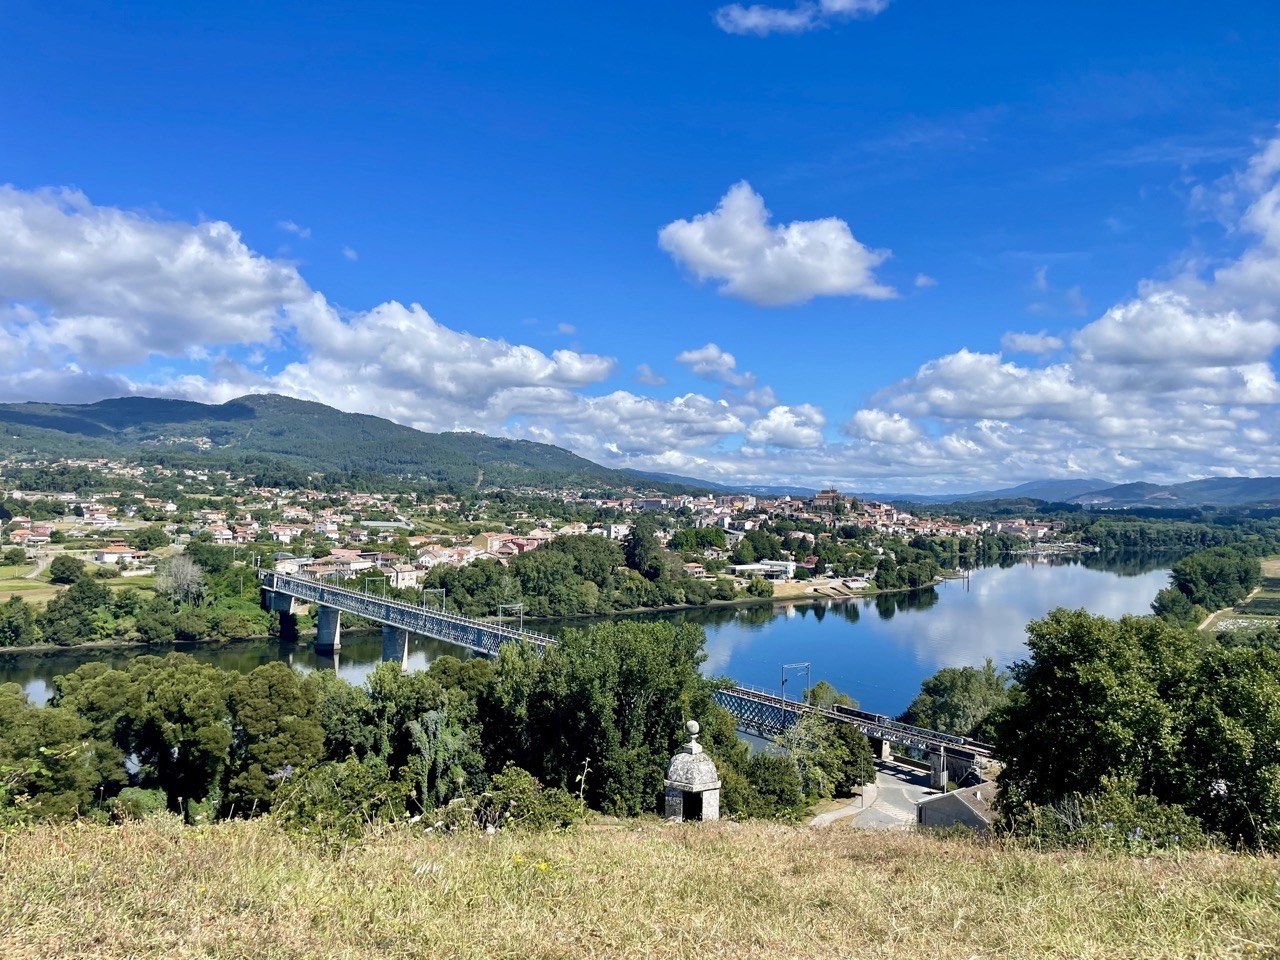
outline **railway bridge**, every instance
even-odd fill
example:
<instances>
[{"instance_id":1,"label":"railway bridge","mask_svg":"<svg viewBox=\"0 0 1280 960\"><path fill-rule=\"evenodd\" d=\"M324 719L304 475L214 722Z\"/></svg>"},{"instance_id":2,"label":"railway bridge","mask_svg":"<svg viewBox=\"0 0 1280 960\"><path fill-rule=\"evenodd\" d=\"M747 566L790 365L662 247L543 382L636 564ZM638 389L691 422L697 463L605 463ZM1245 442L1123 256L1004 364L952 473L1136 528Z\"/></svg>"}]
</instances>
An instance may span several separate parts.
<instances>
[{"instance_id":1,"label":"railway bridge","mask_svg":"<svg viewBox=\"0 0 1280 960\"><path fill-rule=\"evenodd\" d=\"M317 636L314 647L318 653L335 654L341 649L341 611L382 624L382 659L406 663L410 633L450 642L486 656L495 656L502 645L517 640L543 648L556 642L549 635L449 613L420 604L372 595L305 576L259 571L264 607L289 617L300 603L316 606ZM917 749L928 755L934 786L943 787L948 776L958 779L972 769L981 769L992 759L990 746L895 721L881 715L839 706L822 707L788 700L772 692L741 685L717 689L713 698L736 718L740 729L766 738L779 735L806 713L817 713L833 721L853 725L868 737L879 757L887 760L890 744Z\"/></svg>"}]
</instances>

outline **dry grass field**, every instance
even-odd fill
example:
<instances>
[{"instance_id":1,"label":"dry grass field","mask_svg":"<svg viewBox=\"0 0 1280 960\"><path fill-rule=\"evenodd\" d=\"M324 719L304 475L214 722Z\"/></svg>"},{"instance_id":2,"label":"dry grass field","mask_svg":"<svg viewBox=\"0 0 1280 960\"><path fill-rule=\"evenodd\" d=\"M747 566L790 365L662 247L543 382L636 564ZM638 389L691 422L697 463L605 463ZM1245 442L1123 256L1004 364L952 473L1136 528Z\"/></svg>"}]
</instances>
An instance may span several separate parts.
<instances>
[{"instance_id":1,"label":"dry grass field","mask_svg":"<svg viewBox=\"0 0 1280 960\"><path fill-rule=\"evenodd\" d=\"M42 826L0 834L0 957L9 958L756 958L891 958L1207 958L1280 957L1280 863L1272 859L1219 854L1154 859L1034 852L968 840L917 835L732 824L585 829L562 834L428 835L419 828L395 828L340 849L285 835L268 820L187 828L163 819L111 828L86 825Z\"/></svg>"}]
</instances>

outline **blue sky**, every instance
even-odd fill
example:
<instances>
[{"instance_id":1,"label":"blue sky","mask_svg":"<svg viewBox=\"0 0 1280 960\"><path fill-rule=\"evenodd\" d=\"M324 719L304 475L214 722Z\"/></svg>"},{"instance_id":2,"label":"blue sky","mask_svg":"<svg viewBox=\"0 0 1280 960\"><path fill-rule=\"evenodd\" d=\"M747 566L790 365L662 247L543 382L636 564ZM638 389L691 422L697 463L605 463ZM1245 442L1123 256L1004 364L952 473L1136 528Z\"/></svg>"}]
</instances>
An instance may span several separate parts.
<instances>
[{"instance_id":1,"label":"blue sky","mask_svg":"<svg viewBox=\"0 0 1280 960\"><path fill-rule=\"evenodd\" d=\"M847 488L967 489L1049 476L1171 480L1280 473L1274 351L1280 343L1280 9L1265 3L938 4L915 0L819 0L749 6L677 0L648 4L130 4L7 4L0 27L0 376L0 399L86 402L127 392L220 401L254 391L283 392L432 429L475 429L557 442L599 462L730 480L837 483Z\"/></svg>"}]
</instances>

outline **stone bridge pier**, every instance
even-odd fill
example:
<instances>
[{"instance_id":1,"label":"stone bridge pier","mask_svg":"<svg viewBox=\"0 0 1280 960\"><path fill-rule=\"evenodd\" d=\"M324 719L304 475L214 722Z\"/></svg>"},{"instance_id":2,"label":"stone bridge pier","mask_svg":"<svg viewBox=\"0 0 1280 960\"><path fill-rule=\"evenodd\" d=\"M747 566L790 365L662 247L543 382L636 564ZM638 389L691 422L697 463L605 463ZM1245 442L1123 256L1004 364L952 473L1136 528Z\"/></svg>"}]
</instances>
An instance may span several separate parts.
<instances>
[{"instance_id":1,"label":"stone bridge pier","mask_svg":"<svg viewBox=\"0 0 1280 960\"><path fill-rule=\"evenodd\" d=\"M291 596L282 592L266 589L262 589L261 605L263 609L278 614L280 622L279 639L284 643L296 643L298 638L297 621L296 614L299 603Z\"/></svg>"},{"instance_id":2,"label":"stone bridge pier","mask_svg":"<svg viewBox=\"0 0 1280 960\"><path fill-rule=\"evenodd\" d=\"M398 662L403 669L407 669L409 644L408 640L409 634L408 630L388 625L382 625L382 654L381 658L383 662Z\"/></svg>"},{"instance_id":3,"label":"stone bridge pier","mask_svg":"<svg viewBox=\"0 0 1280 960\"><path fill-rule=\"evenodd\" d=\"M317 605L317 635L314 648L317 654L332 655L338 653L341 648L341 632L340 611L333 607Z\"/></svg>"}]
</instances>

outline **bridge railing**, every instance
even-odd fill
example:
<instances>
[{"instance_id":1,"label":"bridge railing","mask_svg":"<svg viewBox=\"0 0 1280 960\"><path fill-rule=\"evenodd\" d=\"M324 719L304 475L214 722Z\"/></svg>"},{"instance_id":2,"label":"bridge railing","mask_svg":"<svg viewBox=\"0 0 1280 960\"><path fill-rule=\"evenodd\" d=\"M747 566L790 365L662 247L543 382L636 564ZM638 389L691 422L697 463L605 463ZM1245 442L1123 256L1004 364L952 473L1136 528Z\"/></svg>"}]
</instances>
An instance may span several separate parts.
<instances>
[{"instance_id":1,"label":"bridge railing","mask_svg":"<svg viewBox=\"0 0 1280 960\"><path fill-rule=\"evenodd\" d=\"M379 619L379 612L373 604L429 621L433 620L479 630L513 640L520 639L542 645L556 642L553 637L532 631L514 629L504 625L432 609L394 598L382 597L333 585L312 577L281 574L270 571L261 571L259 577L263 587L307 601L334 607L375 619Z\"/></svg>"},{"instance_id":2,"label":"bridge railing","mask_svg":"<svg viewBox=\"0 0 1280 960\"><path fill-rule=\"evenodd\" d=\"M891 720L883 715L836 705L830 708L815 706L802 701L786 700L777 692L740 684L738 687L716 692L752 701L795 715L812 712L840 722L851 723L868 736L925 749L943 749L963 751L982 757L989 757L992 750L989 746L951 735Z\"/></svg>"},{"instance_id":3,"label":"bridge railing","mask_svg":"<svg viewBox=\"0 0 1280 960\"><path fill-rule=\"evenodd\" d=\"M332 585L312 577L260 571L259 578L263 587L308 601L330 606L417 632L433 620L443 637L492 654L505 640L521 640L543 646L554 644L556 639L546 634L514 629L503 625L436 610L392 598L387 598ZM775 711L795 715L814 712L839 722L850 723L869 736L924 749L957 749L984 757L990 756L991 749L988 745L891 720L882 715L836 705L831 708L819 707L801 701L784 699L778 692L745 684L716 691L724 696L721 703L733 712L731 702L734 698L750 701ZM457 629L475 631L481 642L473 643L464 638ZM786 724L780 718L774 724L780 731ZM753 723L763 720L762 714L753 718Z\"/></svg>"}]
</instances>

